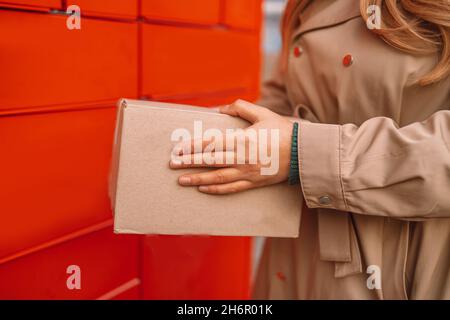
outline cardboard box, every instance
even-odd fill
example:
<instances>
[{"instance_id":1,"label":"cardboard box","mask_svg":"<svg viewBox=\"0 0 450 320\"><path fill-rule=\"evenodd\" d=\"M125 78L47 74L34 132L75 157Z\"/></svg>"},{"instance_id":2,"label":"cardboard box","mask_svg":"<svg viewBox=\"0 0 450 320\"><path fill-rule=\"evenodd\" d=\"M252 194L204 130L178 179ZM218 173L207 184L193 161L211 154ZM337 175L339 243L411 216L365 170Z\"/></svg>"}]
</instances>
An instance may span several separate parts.
<instances>
[{"instance_id":1,"label":"cardboard box","mask_svg":"<svg viewBox=\"0 0 450 320\"><path fill-rule=\"evenodd\" d=\"M244 120L219 113L215 110L195 107L153 102L147 102L132 100L121 100L119 104L114 147L110 191L114 216L114 232L119 233L156 234L169 234L176 235L187 234L245 236L298 237L300 211L302 200L300 187L290 186L286 183L247 191L230 195L211 195L200 193L196 187L181 187L176 180L183 173L207 169L194 169L172 170L168 166L173 147L176 143L171 141L171 136L174 130L184 128L191 132L194 132L194 121L202 121L203 129L216 128L223 132L227 129L246 128L249 124Z\"/></svg>"}]
</instances>

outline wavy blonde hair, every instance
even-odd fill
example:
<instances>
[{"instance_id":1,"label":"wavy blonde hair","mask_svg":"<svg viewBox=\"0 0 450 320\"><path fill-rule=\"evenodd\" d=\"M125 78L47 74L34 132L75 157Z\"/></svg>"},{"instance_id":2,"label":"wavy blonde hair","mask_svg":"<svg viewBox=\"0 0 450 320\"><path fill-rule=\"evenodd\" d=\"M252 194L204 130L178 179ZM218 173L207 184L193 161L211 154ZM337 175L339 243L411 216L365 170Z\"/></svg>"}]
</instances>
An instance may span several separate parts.
<instances>
[{"instance_id":1,"label":"wavy blonde hair","mask_svg":"<svg viewBox=\"0 0 450 320\"><path fill-rule=\"evenodd\" d=\"M432 84L444 79L450 74L450 0L360 0L360 9L362 18L367 21L368 17L367 10L370 5L377 5L381 10L381 28L370 30L382 38L385 42L394 47L405 52L416 55L422 55L439 54L439 60L433 69L418 81L423 86ZM288 0L282 21L283 55L286 60L292 33L298 23L298 17L302 11L310 2L309 0Z\"/></svg>"}]
</instances>

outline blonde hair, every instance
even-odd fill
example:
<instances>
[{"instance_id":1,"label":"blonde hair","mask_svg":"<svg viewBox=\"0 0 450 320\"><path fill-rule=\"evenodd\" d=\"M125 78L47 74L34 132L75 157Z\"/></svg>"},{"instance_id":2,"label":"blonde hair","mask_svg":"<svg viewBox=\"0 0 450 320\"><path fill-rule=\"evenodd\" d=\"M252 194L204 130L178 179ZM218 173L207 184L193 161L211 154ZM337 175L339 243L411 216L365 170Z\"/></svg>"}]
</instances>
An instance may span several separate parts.
<instances>
[{"instance_id":1,"label":"blonde hair","mask_svg":"<svg viewBox=\"0 0 450 320\"><path fill-rule=\"evenodd\" d=\"M439 60L433 69L418 81L424 86L438 82L450 75L450 0L360 0L360 9L362 18L367 21L368 17L367 8L372 5L377 5L381 10L381 28L370 30L378 35L388 44L398 49L411 54L420 55L439 54ZM305 0L288 0L282 22L283 53L284 61L286 61L292 34L299 22L298 18L301 12L311 1Z\"/></svg>"}]
</instances>

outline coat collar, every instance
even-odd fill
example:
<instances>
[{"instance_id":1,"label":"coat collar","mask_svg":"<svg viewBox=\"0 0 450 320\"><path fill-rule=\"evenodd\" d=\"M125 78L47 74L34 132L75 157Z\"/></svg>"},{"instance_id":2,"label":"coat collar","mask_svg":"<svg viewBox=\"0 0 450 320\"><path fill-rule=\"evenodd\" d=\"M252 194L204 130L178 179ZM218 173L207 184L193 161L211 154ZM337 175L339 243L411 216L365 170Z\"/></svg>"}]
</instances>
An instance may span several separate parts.
<instances>
[{"instance_id":1,"label":"coat collar","mask_svg":"<svg viewBox=\"0 0 450 320\"><path fill-rule=\"evenodd\" d=\"M358 17L361 17L360 8L360 0L311 0L300 15L299 20L300 22L293 35L293 39L294 39L308 32L315 30L334 26Z\"/></svg>"}]
</instances>

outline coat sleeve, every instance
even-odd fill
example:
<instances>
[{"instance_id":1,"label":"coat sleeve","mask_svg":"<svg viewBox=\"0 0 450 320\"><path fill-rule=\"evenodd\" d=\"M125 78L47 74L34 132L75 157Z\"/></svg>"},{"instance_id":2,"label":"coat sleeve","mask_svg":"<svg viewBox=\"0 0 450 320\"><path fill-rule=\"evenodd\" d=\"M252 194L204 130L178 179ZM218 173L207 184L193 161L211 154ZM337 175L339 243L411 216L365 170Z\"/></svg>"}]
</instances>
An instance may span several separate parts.
<instances>
[{"instance_id":1,"label":"coat sleeve","mask_svg":"<svg viewBox=\"0 0 450 320\"><path fill-rule=\"evenodd\" d=\"M276 65L275 63L274 71L269 79L263 82L261 89L261 98L255 103L261 106L265 107L281 115L287 116L291 116L293 113L287 94L286 89L284 76L280 64L280 58L279 55L276 59Z\"/></svg>"},{"instance_id":2,"label":"coat sleeve","mask_svg":"<svg viewBox=\"0 0 450 320\"><path fill-rule=\"evenodd\" d=\"M369 119L359 127L353 124L337 125L302 122L299 131L299 168L303 192L308 208L329 208L361 214L389 217L410 220L423 220L433 218L450 218L450 111L444 110L435 113L424 122L416 122L399 129L392 119L381 117Z\"/></svg>"}]
</instances>

